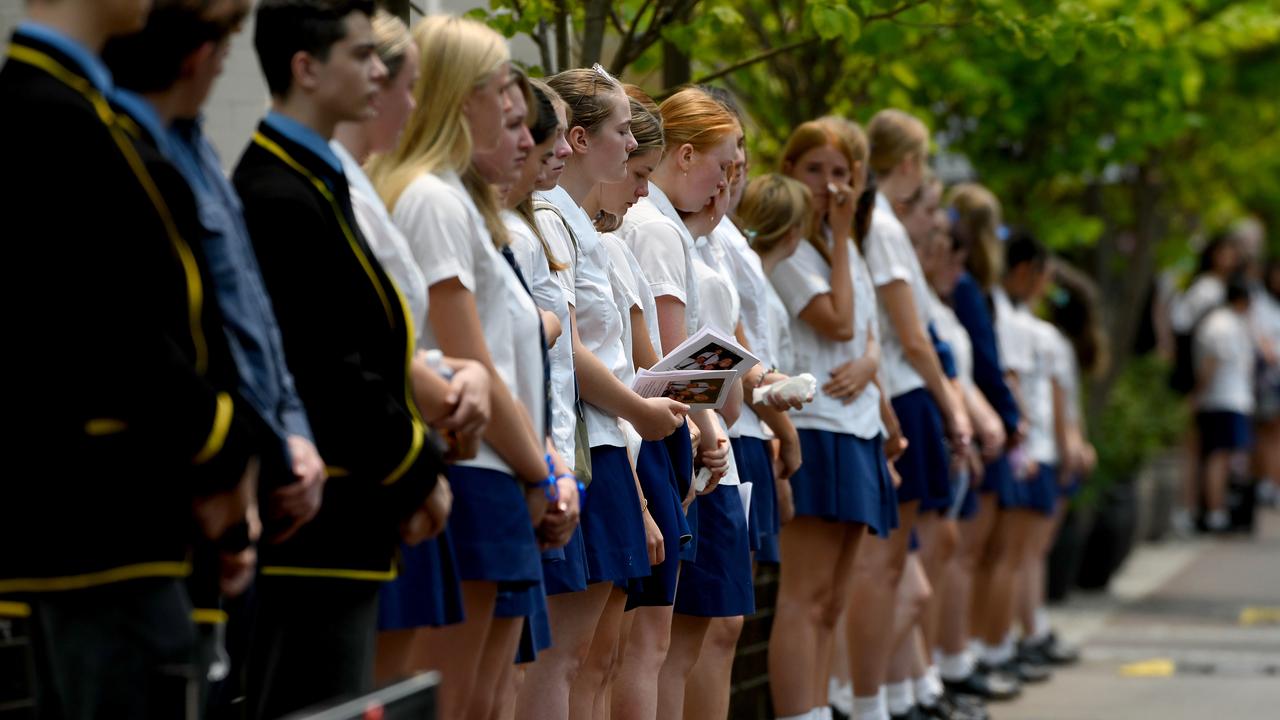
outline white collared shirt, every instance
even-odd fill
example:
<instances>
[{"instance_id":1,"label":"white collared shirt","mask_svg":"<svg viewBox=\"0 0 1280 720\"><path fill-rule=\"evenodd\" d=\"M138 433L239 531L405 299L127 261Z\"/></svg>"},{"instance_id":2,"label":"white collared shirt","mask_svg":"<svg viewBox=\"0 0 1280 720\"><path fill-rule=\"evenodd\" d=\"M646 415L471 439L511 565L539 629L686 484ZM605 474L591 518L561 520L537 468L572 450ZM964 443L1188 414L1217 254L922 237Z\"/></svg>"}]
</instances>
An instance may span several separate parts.
<instances>
[{"instance_id":1,"label":"white collared shirt","mask_svg":"<svg viewBox=\"0 0 1280 720\"><path fill-rule=\"evenodd\" d=\"M494 246L481 214L456 173L422 174L405 188L391 216L403 233L429 289L432 285L455 278L473 294L487 348L499 378L527 409L541 437L545 398L540 331L541 319L534 302L511 267ZM511 468L487 442L483 444L476 458L458 464L492 469L511 474ZM428 321L419 340L419 348L441 347L433 328Z\"/></svg>"},{"instance_id":2,"label":"white collared shirt","mask_svg":"<svg viewBox=\"0 0 1280 720\"><path fill-rule=\"evenodd\" d=\"M1217 361L1213 373L1200 396L1197 409L1201 411L1229 411L1248 415L1253 413L1255 406L1254 383L1256 352L1247 317L1224 305L1209 312L1197 326L1194 338L1194 355L1196 367L1200 368L1208 357Z\"/></svg>"},{"instance_id":3,"label":"white collared shirt","mask_svg":"<svg viewBox=\"0 0 1280 720\"><path fill-rule=\"evenodd\" d=\"M623 299L624 320L628 326L625 337L629 338L632 331L630 324L630 308L639 307L643 314L649 339L655 352L660 352L661 340L657 318L656 301L649 286L648 281L631 251L622 239L616 233L602 233L601 238L609 252L612 263L611 268L615 274L615 290L620 292ZM632 346L629 341L624 343L627 347L630 361L634 367L635 361L631 350Z\"/></svg>"},{"instance_id":4,"label":"white collared shirt","mask_svg":"<svg viewBox=\"0 0 1280 720\"><path fill-rule=\"evenodd\" d=\"M349 184L350 197L359 228L381 266L396 284L408 304L415 335L421 334L426 321L428 306L427 288L422 272L415 261L406 239L393 222L381 198L359 164L340 142L332 140L329 145L339 159Z\"/></svg>"},{"instance_id":5,"label":"white collared shirt","mask_svg":"<svg viewBox=\"0 0 1280 720\"><path fill-rule=\"evenodd\" d=\"M610 275L610 259L608 251L586 214L562 188L542 194L542 198L555 205L570 228L577 243L576 263L574 267L574 293L571 302L579 336L585 348L603 362L620 381L629 386L634 378L634 369L623 341L624 326ZM626 438L617 418L587 402L585 408L588 435L592 447L609 446L626 447Z\"/></svg>"},{"instance_id":6,"label":"white collared shirt","mask_svg":"<svg viewBox=\"0 0 1280 720\"><path fill-rule=\"evenodd\" d=\"M560 282L553 277L543 245L523 217L507 209L502 215L511 239L511 248L531 290L538 309L553 312L560 322L562 330L554 345L549 348L548 357L550 364L552 437L554 445L562 458L573 458L575 451L576 414L574 403L576 395L569 306Z\"/></svg>"},{"instance_id":7,"label":"white collared shirt","mask_svg":"<svg viewBox=\"0 0 1280 720\"><path fill-rule=\"evenodd\" d=\"M693 270L692 252L694 239L665 193L656 184L649 182L649 196L639 200L627 213L619 233L637 259L655 297L672 296L685 305L685 335L691 335L701 327L699 316L700 302ZM660 357L668 349L658 348Z\"/></svg>"},{"instance_id":8,"label":"white collared shirt","mask_svg":"<svg viewBox=\"0 0 1280 720\"><path fill-rule=\"evenodd\" d=\"M849 259L854 295L854 337L847 341L834 341L820 335L807 323L799 318L800 313L817 297L831 292L831 267L810 241L802 241L792 256L779 263L769 279L791 318L792 361L779 367L790 376L810 371L820 386L829 380L833 369L865 355L869 341L868 326L877 337L881 333L877 317L877 300L866 263L850 238ZM879 410L880 391L872 382L849 405L819 390L812 402L790 414L795 427L850 434L866 440L877 437L884 431Z\"/></svg>"},{"instance_id":9,"label":"white collared shirt","mask_svg":"<svg viewBox=\"0 0 1280 720\"><path fill-rule=\"evenodd\" d=\"M921 324L922 332L927 332L928 286L906 229L897 218L886 196L878 192L870 230L865 241L866 262L875 287L879 288L896 281L905 281L912 293L915 314ZM885 308L880 307L881 374L888 394L895 398L925 386L924 380L909 362L898 334L889 318Z\"/></svg>"}]
</instances>

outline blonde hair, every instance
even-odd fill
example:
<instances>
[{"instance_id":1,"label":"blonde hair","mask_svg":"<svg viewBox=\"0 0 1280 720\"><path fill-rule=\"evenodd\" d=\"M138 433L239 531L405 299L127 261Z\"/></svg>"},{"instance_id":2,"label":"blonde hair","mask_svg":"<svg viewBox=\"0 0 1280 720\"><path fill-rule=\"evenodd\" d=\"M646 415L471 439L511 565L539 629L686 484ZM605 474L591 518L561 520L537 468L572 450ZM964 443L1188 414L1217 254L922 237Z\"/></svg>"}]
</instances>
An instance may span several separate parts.
<instances>
[{"instance_id":1,"label":"blonde hair","mask_svg":"<svg viewBox=\"0 0 1280 720\"><path fill-rule=\"evenodd\" d=\"M851 122L840 123L829 117L819 120L807 121L796 127L788 138L783 150L781 161L783 167L794 167L801 157L813 149L830 146L844 157L852 173L857 162L864 161L866 157L865 139L858 127ZM830 264L830 252L820 223L813 223L806 237L828 264Z\"/></svg>"},{"instance_id":2,"label":"blonde hair","mask_svg":"<svg viewBox=\"0 0 1280 720\"><path fill-rule=\"evenodd\" d=\"M769 252L786 239L794 227L800 227L803 234L808 237L813 213L813 201L809 188L799 181L781 174L770 173L752 179L746 187L734 217L735 221L756 251L761 254Z\"/></svg>"},{"instance_id":3,"label":"blonde hair","mask_svg":"<svg viewBox=\"0 0 1280 720\"><path fill-rule=\"evenodd\" d=\"M379 7L372 20L372 26L375 43L375 50L380 60L386 68L388 82L397 76L403 66L409 48L413 40L408 28L400 18Z\"/></svg>"},{"instance_id":4,"label":"blonde hair","mask_svg":"<svg viewBox=\"0 0 1280 720\"><path fill-rule=\"evenodd\" d=\"M597 66L596 68L578 68L564 71L548 79L548 84L566 104L569 128L580 126L593 134L608 120L615 107L609 100L625 94L621 83Z\"/></svg>"},{"instance_id":5,"label":"blonde hair","mask_svg":"<svg viewBox=\"0 0 1280 720\"><path fill-rule=\"evenodd\" d=\"M700 152L706 152L729 136L735 135L741 128L736 117L719 102L703 90L696 87L685 87L659 104L659 114L663 125L666 148L670 150L688 144Z\"/></svg>"},{"instance_id":6,"label":"blonde hair","mask_svg":"<svg viewBox=\"0 0 1280 720\"><path fill-rule=\"evenodd\" d=\"M958 238L968 246L968 268L980 286L986 289L992 288L1003 275L1003 254L998 235L1002 220L1001 206L995 195L982 185L975 183L962 183L953 187L950 193L949 204L954 210L953 231Z\"/></svg>"},{"instance_id":7,"label":"blonde hair","mask_svg":"<svg viewBox=\"0 0 1280 720\"><path fill-rule=\"evenodd\" d=\"M485 84L510 60L509 50L502 36L482 23L468 19L445 15L431 15L419 22L411 33L420 53L420 73L414 90L418 107L409 120L396 149L372 161L369 168L370 177L387 207L393 211L400 196L412 182L425 173L454 172L465 175L471 163L473 141L462 108L471 93ZM482 198L476 196L478 206Z\"/></svg>"},{"instance_id":8,"label":"blonde hair","mask_svg":"<svg viewBox=\"0 0 1280 720\"><path fill-rule=\"evenodd\" d=\"M928 153L928 129L919 119L903 111L895 109L886 109L875 114L868 125L867 132L870 145L870 167L877 175L884 176L889 174L906 158L916 156L923 162Z\"/></svg>"},{"instance_id":9,"label":"blonde hair","mask_svg":"<svg viewBox=\"0 0 1280 720\"><path fill-rule=\"evenodd\" d=\"M628 84L623 87L630 100L630 106L632 117L630 128L638 146L629 155L635 157L654 150L665 150L664 127L659 107L650 96L637 86Z\"/></svg>"}]
</instances>

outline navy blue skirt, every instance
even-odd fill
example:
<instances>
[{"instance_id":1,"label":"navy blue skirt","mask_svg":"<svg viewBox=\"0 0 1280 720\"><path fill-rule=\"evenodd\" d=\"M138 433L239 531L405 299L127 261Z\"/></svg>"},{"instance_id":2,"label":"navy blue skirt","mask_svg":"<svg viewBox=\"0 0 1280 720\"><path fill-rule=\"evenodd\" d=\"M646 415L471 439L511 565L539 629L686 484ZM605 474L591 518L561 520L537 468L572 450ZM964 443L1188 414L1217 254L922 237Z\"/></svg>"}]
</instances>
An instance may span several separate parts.
<instances>
[{"instance_id":1,"label":"navy blue skirt","mask_svg":"<svg viewBox=\"0 0 1280 720\"><path fill-rule=\"evenodd\" d=\"M542 582L536 583L500 583L495 605L494 618L523 618L522 632L515 659L516 664L533 662L537 658L537 653L551 647L552 641L546 602L546 594Z\"/></svg>"},{"instance_id":2,"label":"navy blue skirt","mask_svg":"<svg viewBox=\"0 0 1280 720\"><path fill-rule=\"evenodd\" d=\"M583 591L587 586L587 564L585 546L580 525L574 531L568 543L562 548L544 551L542 555L542 567L546 592L547 596Z\"/></svg>"},{"instance_id":3,"label":"navy blue skirt","mask_svg":"<svg viewBox=\"0 0 1280 720\"><path fill-rule=\"evenodd\" d=\"M453 546L447 533L442 533L439 537L422 542L414 546L402 545L400 551L400 570L396 579L382 586L379 595L378 630L401 630L422 627L437 627L462 622L465 617Z\"/></svg>"},{"instance_id":4,"label":"navy blue skirt","mask_svg":"<svg viewBox=\"0 0 1280 720\"><path fill-rule=\"evenodd\" d=\"M696 561L684 563L675 602L675 612L687 615L705 617L732 617L752 614L755 608L748 522L737 486L718 485L712 492L697 497L693 504L698 506L700 545Z\"/></svg>"},{"instance_id":5,"label":"navy blue skirt","mask_svg":"<svg viewBox=\"0 0 1280 720\"><path fill-rule=\"evenodd\" d=\"M937 405L926 389L920 388L891 399L892 406L898 418L902 433L908 441L908 448L895 462L895 467L903 480L897 491L899 503L920 500L920 511L946 511L951 505L950 471L943 424Z\"/></svg>"},{"instance_id":6,"label":"navy blue skirt","mask_svg":"<svg viewBox=\"0 0 1280 720\"><path fill-rule=\"evenodd\" d=\"M810 429L798 429L803 462L801 467L790 479L797 516L821 518L828 521L862 523L877 535L885 536L898 525L898 498L888 469L881 438L864 439L850 434Z\"/></svg>"},{"instance_id":7,"label":"navy blue skirt","mask_svg":"<svg viewBox=\"0 0 1280 720\"><path fill-rule=\"evenodd\" d=\"M460 578L465 581L540 582L542 578L541 555L528 512L522 488L511 475L490 469L455 465L449 467L447 472L454 495L454 501L447 529L457 557Z\"/></svg>"},{"instance_id":8,"label":"navy blue skirt","mask_svg":"<svg viewBox=\"0 0 1280 720\"><path fill-rule=\"evenodd\" d=\"M776 564L780 561L778 542L780 523L775 482L771 457L767 440L751 437L731 438L737 468L742 482L752 482L752 492L750 514L750 525L753 535L752 547L757 562Z\"/></svg>"},{"instance_id":9,"label":"navy blue skirt","mask_svg":"<svg viewBox=\"0 0 1280 720\"><path fill-rule=\"evenodd\" d=\"M682 503L692 484L694 454L686 420L682 426L664 440L677 483L678 496ZM691 540L681 545L679 551L679 559L692 562L696 557L697 533L697 518L696 503L692 503L688 509L685 522L691 535Z\"/></svg>"},{"instance_id":10,"label":"navy blue skirt","mask_svg":"<svg viewBox=\"0 0 1280 720\"><path fill-rule=\"evenodd\" d=\"M586 554L588 583L624 581L650 574L645 531L633 472L625 447L606 446L592 447L592 482L583 501L581 524Z\"/></svg>"},{"instance_id":11,"label":"navy blue skirt","mask_svg":"<svg viewBox=\"0 0 1280 720\"><path fill-rule=\"evenodd\" d=\"M1199 432L1201 458L1217 451L1232 451L1249 449L1253 443L1251 422L1249 418L1241 413L1226 411L1208 411L1196 413L1196 421Z\"/></svg>"},{"instance_id":12,"label":"navy blue skirt","mask_svg":"<svg viewBox=\"0 0 1280 720\"><path fill-rule=\"evenodd\" d=\"M1022 501L1019 507L1049 516L1054 513L1059 496L1059 488L1057 480L1057 466L1040 462L1036 473L1019 483Z\"/></svg>"},{"instance_id":13,"label":"navy blue skirt","mask_svg":"<svg viewBox=\"0 0 1280 720\"><path fill-rule=\"evenodd\" d=\"M665 556L663 563L650 568L651 575L630 580L626 585L628 596L627 607L658 606L669 606L674 603L680 563L680 548L691 541L692 537L678 495L678 485L667 449L661 442L644 441L640 447L637 468L642 490L648 502L649 513L663 533Z\"/></svg>"},{"instance_id":14,"label":"navy blue skirt","mask_svg":"<svg viewBox=\"0 0 1280 720\"><path fill-rule=\"evenodd\" d=\"M1007 453L1000 456L992 462L986 465L980 492L985 493L994 492L997 496L999 508L1015 508L1019 506L1019 495L1018 486Z\"/></svg>"},{"instance_id":15,"label":"navy blue skirt","mask_svg":"<svg viewBox=\"0 0 1280 720\"><path fill-rule=\"evenodd\" d=\"M1059 493L1061 497L1068 499L1072 499L1078 495L1082 487L1082 477L1077 473L1072 473L1068 480L1067 484L1059 486Z\"/></svg>"}]
</instances>

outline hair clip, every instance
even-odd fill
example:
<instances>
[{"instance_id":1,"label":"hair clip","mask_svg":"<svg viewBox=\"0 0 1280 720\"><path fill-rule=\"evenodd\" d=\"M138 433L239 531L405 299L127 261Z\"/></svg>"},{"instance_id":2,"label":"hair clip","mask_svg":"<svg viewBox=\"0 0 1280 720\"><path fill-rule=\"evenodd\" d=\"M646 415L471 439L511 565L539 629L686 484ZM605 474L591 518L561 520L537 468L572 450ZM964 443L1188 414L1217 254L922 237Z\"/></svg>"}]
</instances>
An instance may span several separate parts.
<instances>
[{"instance_id":1,"label":"hair clip","mask_svg":"<svg viewBox=\"0 0 1280 720\"><path fill-rule=\"evenodd\" d=\"M599 62L593 64L591 69L596 73L611 83L617 84L618 80L611 75Z\"/></svg>"}]
</instances>

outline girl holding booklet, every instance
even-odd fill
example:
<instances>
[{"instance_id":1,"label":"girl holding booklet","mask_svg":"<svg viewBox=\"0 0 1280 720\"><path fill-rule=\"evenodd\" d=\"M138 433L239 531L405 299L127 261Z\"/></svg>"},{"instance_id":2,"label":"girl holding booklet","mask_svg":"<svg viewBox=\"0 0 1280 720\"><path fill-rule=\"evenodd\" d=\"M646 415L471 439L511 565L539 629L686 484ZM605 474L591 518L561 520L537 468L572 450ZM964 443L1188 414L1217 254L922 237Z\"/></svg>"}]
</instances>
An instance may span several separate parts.
<instances>
[{"instance_id":1,"label":"girl holding booklet","mask_svg":"<svg viewBox=\"0 0 1280 720\"><path fill-rule=\"evenodd\" d=\"M637 258L655 296L663 350L668 354L706 322L699 299L701 288L692 254L694 239L711 231L725 211L730 169L734 161L740 127L733 115L700 89L686 87L660 105L666 144L664 155L652 174L648 197L642 199L626 214L621 235ZM709 410L691 414L702 433L698 458L713 478L696 502L689 518L697 517L697 558L683 567L672 626L671 645L659 679L658 718L680 718L684 713L686 682L699 655L712 617L742 615L753 607L746 519L736 486L721 492L714 483L731 472L730 481L737 485L724 427ZM729 322L736 324L736 310Z\"/></svg>"},{"instance_id":2,"label":"girl holding booklet","mask_svg":"<svg viewBox=\"0 0 1280 720\"><path fill-rule=\"evenodd\" d=\"M572 151L557 188L541 196L554 207L552 221L539 224L545 233L566 236L575 250L571 327L576 375L585 410L591 453L592 482L583 511L582 527L586 545L588 592L597 601L591 606L597 621L586 660L574 679L570 699L570 717L588 717L608 698L607 683L613 671L627 597L624 588L630 581L650 575L652 566L664 560L663 536L638 488L639 484L628 453L628 435L619 419L628 421L642 439L661 440L681 426L687 406L667 398L642 398L628 387L634 373L624 342L623 324L615 304L608 253L590 219L600 210L591 193L601 183L625 180L628 157L638 144L631 132L631 106L620 84L599 67L566 71L549 79L549 84L570 107L567 135Z\"/></svg>"},{"instance_id":3,"label":"girl holding booklet","mask_svg":"<svg viewBox=\"0 0 1280 720\"><path fill-rule=\"evenodd\" d=\"M824 120L804 123L793 132L784 149L782 171L805 185L813 197L813 214L807 240L771 273L771 282L794 320L791 327L795 358L824 383L814 402L793 414L804 461L791 480L796 516L780 533L782 568L777 608L769 652L770 677L775 707L780 717L803 718L828 706L828 679L837 622L849 604L850 577L864 545L881 544L897 525L896 499L883 448L880 391L874 381L879 362L875 300L868 272L853 238L855 204L864 179L866 152L858 136ZM882 627L890 622L894 593L891 587L880 592L866 610ZM861 632L853 648L888 654L883 638L878 646L871 632ZM893 585L896 577L881 565L883 573L865 583L874 586ZM865 528L880 537L862 543Z\"/></svg>"}]
</instances>

